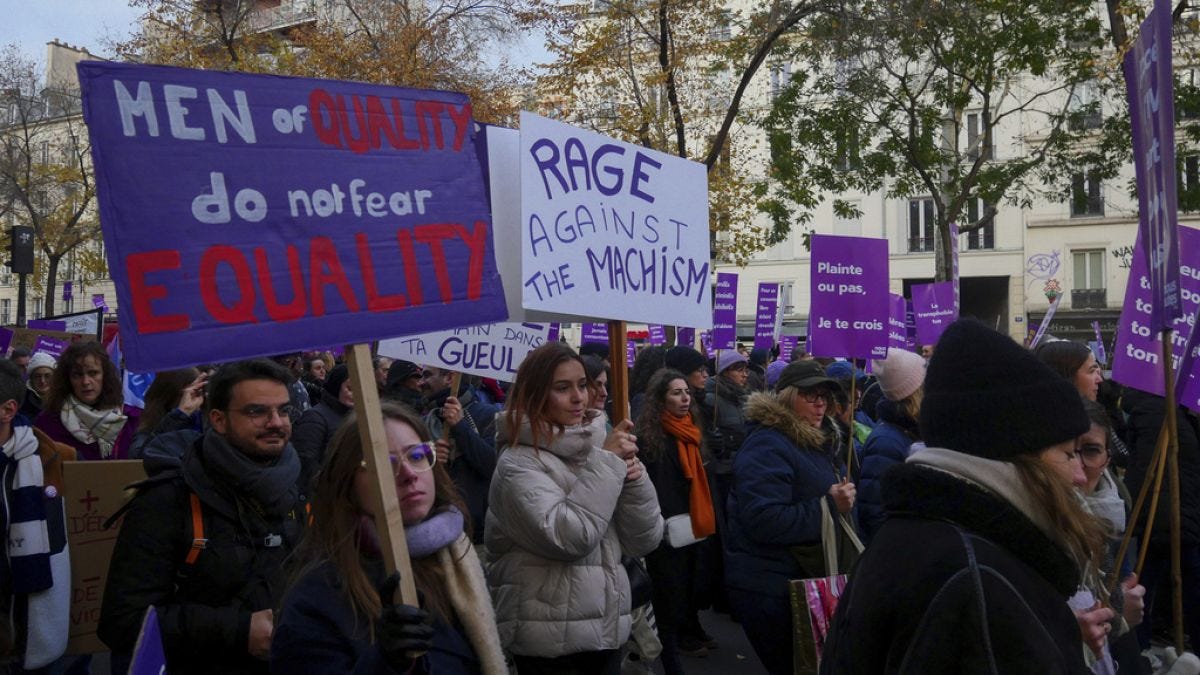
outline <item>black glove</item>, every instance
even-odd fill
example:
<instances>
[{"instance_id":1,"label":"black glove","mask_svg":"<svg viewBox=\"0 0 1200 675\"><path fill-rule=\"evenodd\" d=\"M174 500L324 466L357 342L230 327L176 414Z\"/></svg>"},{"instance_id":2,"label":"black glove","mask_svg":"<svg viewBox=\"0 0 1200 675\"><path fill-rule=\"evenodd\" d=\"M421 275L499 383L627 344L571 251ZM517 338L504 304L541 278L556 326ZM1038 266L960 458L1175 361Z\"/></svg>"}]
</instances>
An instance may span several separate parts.
<instances>
[{"instance_id":1,"label":"black glove","mask_svg":"<svg viewBox=\"0 0 1200 675\"><path fill-rule=\"evenodd\" d=\"M431 650L434 633L429 614L418 607L394 604L394 597L400 578L399 573L393 573L383 584L380 590L382 606L381 614L376 623L376 636L378 645L385 659L392 668L400 672L406 672L413 666L414 658Z\"/></svg>"}]
</instances>

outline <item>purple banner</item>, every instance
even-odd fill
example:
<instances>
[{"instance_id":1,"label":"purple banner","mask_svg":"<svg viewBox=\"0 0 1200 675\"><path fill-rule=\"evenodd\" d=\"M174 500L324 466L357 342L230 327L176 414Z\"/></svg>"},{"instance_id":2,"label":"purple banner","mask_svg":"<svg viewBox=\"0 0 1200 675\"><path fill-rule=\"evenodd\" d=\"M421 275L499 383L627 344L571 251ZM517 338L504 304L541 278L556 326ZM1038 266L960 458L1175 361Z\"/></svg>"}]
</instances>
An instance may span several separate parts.
<instances>
[{"instance_id":1,"label":"purple banner","mask_svg":"<svg viewBox=\"0 0 1200 675\"><path fill-rule=\"evenodd\" d=\"M15 333L11 329L0 327L0 356L6 355L13 339Z\"/></svg>"},{"instance_id":2,"label":"purple banner","mask_svg":"<svg viewBox=\"0 0 1200 675\"><path fill-rule=\"evenodd\" d=\"M676 344L691 347L695 346L696 329L688 327L677 327L676 338Z\"/></svg>"},{"instance_id":3,"label":"purple banner","mask_svg":"<svg viewBox=\"0 0 1200 675\"><path fill-rule=\"evenodd\" d=\"M713 328L710 336L712 349L732 349L736 347L736 311L738 275L734 273L723 273L718 273L714 298L713 323Z\"/></svg>"},{"instance_id":4,"label":"purple banner","mask_svg":"<svg viewBox=\"0 0 1200 675\"><path fill-rule=\"evenodd\" d=\"M581 344L595 343L608 344L609 340L607 323L584 323L582 329Z\"/></svg>"},{"instance_id":5,"label":"purple banner","mask_svg":"<svg viewBox=\"0 0 1200 675\"><path fill-rule=\"evenodd\" d=\"M555 342L559 341L561 330L561 325L556 322L552 322L550 325L546 341L548 342Z\"/></svg>"},{"instance_id":6,"label":"purple banner","mask_svg":"<svg viewBox=\"0 0 1200 675\"><path fill-rule=\"evenodd\" d=\"M1094 331L1096 347L1094 354L1098 362L1103 365L1108 363L1106 351L1100 327L1099 321L1093 321L1092 326Z\"/></svg>"},{"instance_id":7,"label":"purple banner","mask_svg":"<svg viewBox=\"0 0 1200 675\"><path fill-rule=\"evenodd\" d=\"M467 95L357 83L92 61L78 64L84 116L90 136L109 271L116 285L125 355L132 370L148 371L294 351L313 344L356 343L505 320L508 315L495 262L489 203L475 141L476 132Z\"/></svg>"},{"instance_id":8,"label":"purple banner","mask_svg":"<svg viewBox=\"0 0 1200 675\"><path fill-rule=\"evenodd\" d=\"M1144 257L1134 255L1131 261L1130 274L1111 358L1112 378L1127 386L1160 396L1165 395L1160 334L1153 331L1150 323L1153 312L1152 286L1147 271L1147 263ZM1173 354L1177 371L1191 332L1189 318L1196 315L1200 302L1200 230L1182 226L1179 230L1182 257L1181 264L1184 269L1181 292L1188 318L1180 318L1173 322Z\"/></svg>"},{"instance_id":9,"label":"purple banner","mask_svg":"<svg viewBox=\"0 0 1200 675\"><path fill-rule=\"evenodd\" d=\"M1139 233L1133 257L1147 261L1146 276L1150 286L1149 300L1153 308L1146 321L1151 333L1161 333L1186 313L1180 295L1179 255L1180 251L1176 189L1172 53L1172 5L1170 0L1155 0L1153 9L1141 26L1137 38L1124 59L1123 66L1130 112L1139 209Z\"/></svg>"},{"instance_id":10,"label":"purple banner","mask_svg":"<svg viewBox=\"0 0 1200 675\"><path fill-rule=\"evenodd\" d=\"M793 335L785 335L780 337L779 344L780 348L779 355L779 360L790 362L793 354L799 344L800 337Z\"/></svg>"},{"instance_id":11,"label":"purple banner","mask_svg":"<svg viewBox=\"0 0 1200 675\"><path fill-rule=\"evenodd\" d=\"M651 345L667 345L665 326L658 324L648 324L648 343Z\"/></svg>"},{"instance_id":12,"label":"purple banner","mask_svg":"<svg viewBox=\"0 0 1200 675\"><path fill-rule=\"evenodd\" d=\"M889 319L888 348L904 350L908 348L907 332L905 319L906 309L906 302L903 296L895 294L889 294L889 302L890 306Z\"/></svg>"},{"instance_id":13,"label":"purple banner","mask_svg":"<svg viewBox=\"0 0 1200 675\"><path fill-rule=\"evenodd\" d=\"M811 302L809 331L810 353L817 356L859 358L884 358L888 343L888 269L887 242L883 239L821 235L813 235L811 239Z\"/></svg>"},{"instance_id":14,"label":"purple banner","mask_svg":"<svg viewBox=\"0 0 1200 675\"><path fill-rule=\"evenodd\" d=\"M627 367L631 368L633 367L637 352L636 343L632 340L627 340L626 347Z\"/></svg>"},{"instance_id":15,"label":"purple banner","mask_svg":"<svg viewBox=\"0 0 1200 675\"><path fill-rule=\"evenodd\" d=\"M62 298L63 302L72 300L73 296L73 281L64 281L62 289Z\"/></svg>"},{"instance_id":16,"label":"purple banner","mask_svg":"<svg viewBox=\"0 0 1200 675\"><path fill-rule=\"evenodd\" d=\"M150 606L147 610L143 621L140 634L136 642L128 675L160 675L166 671L166 662L156 610L155 606Z\"/></svg>"},{"instance_id":17,"label":"purple banner","mask_svg":"<svg viewBox=\"0 0 1200 675\"><path fill-rule=\"evenodd\" d=\"M67 332L67 325L65 321L57 320L37 319L27 321L27 328L34 330L39 330Z\"/></svg>"},{"instance_id":18,"label":"purple banner","mask_svg":"<svg viewBox=\"0 0 1200 675\"><path fill-rule=\"evenodd\" d=\"M957 312L954 306L954 290L952 281L913 285L912 289L914 317L918 342L923 345L935 345L944 331L957 317Z\"/></svg>"},{"instance_id":19,"label":"purple banner","mask_svg":"<svg viewBox=\"0 0 1200 675\"><path fill-rule=\"evenodd\" d=\"M776 323L777 322L779 283L760 282L758 288L758 294L756 310L754 348L770 349L774 347L776 335Z\"/></svg>"},{"instance_id":20,"label":"purple banner","mask_svg":"<svg viewBox=\"0 0 1200 675\"><path fill-rule=\"evenodd\" d=\"M1193 329L1184 348L1180 361L1176 387L1177 401L1191 410L1200 412L1200 330ZM1197 313L1193 322L1200 321L1200 313Z\"/></svg>"},{"instance_id":21,"label":"purple banner","mask_svg":"<svg viewBox=\"0 0 1200 675\"><path fill-rule=\"evenodd\" d=\"M68 341L46 336L39 336L36 341L32 351L34 353L41 352L46 353L58 360L69 345Z\"/></svg>"}]
</instances>

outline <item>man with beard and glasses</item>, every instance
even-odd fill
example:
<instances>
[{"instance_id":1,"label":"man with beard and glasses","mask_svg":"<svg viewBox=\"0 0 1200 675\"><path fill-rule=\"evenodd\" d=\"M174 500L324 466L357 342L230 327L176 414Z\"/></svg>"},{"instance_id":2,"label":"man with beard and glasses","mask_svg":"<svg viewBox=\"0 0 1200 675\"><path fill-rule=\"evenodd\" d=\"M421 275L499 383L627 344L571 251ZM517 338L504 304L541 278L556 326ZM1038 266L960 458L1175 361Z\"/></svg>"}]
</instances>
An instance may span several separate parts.
<instances>
[{"instance_id":1,"label":"man with beard and glasses","mask_svg":"<svg viewBox=\"0 0 1200 675\"><path fill-rule=\"evenodd\" d=\"M272 607L279 607L285 580L280 567L302 534L306 510L296 485L301 463L290 442L292 407L288 397L292 378L285 368L265 359L226 364L209 379L207 431L186 451L179 470L157 475L141 484L125 515L113 554L99 622L98 636L113 650L114 662L121 663L133 649L147 606L156 607L169 673L267 673L273 626Z\"/></svg>"}]
</instances>

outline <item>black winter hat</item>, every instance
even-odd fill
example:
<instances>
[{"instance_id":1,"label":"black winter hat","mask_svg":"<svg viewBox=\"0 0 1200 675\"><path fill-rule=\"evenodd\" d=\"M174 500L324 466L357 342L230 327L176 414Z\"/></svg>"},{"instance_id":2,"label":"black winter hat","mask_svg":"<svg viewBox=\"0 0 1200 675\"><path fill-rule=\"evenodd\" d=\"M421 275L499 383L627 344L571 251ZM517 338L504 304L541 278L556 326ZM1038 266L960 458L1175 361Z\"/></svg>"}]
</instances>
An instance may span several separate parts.
<instances>
[{"instance_id":1,"label":"black winter hat","mask_svg":"<svg viewBox=\"0 0 1200 675\"><path fill-rule=\"evenodd\" d=\"M386 389L393 389L399 387L409 378L421 376L421 370L417 365L411 362L403 360L395 360L390 366L387 375L385 385Z\"/></svg>"},{"instance_id":2,"label":"black winter hat","mask_svg":"<svg viewBox=\"0 0 1200 675\"><path fill-rule=\"evenodd\" d=\"M349 375L348 370L348 366L344 364L337 364L327 375L322 386L325 391L335 398L338 398L342 384L348 379Z\"/></svg>"},{"instance_id":3,"label":"black winter hat","mask_svg":"<svg viewBox=\"0 0 1200 675\"><path fill-rule=\"evenodd\" d=\"M683 345L677 345L667 350L664 358L665 366L677 370L685 375L689 375L702 367L706 367L707 361L696 349Z\"/></svg>"},{"instance_id":4,"label":"black winter hat","mask_svg":"<svg viewBox=\"0 0 1200 675\"><path fill-rule=\"evenodd\" d=\"M798 389L807 389L820 386L824 386L832 391L833 387L839 386L835 380L827 376L824 369L818 362L811 360L792 362L783 369L775 386L775 391L780 392L789 387L794 387Z\"/></svg>"},{"instance_id":5,"label":"black winter hat","mask_svg":"<svg viewBox=\"0 0 1200 675\"><path fill-rule=\"evenodd\" d=\"M1072 383L1057 374L1009 337L970 319L957 321L947 328L938 343L928 366L924 382L925 389L919 422L922 439L927 446L946 448L970 455L996 460L1010 460L1020 455L1037 453L1048 447L1079 436L1091 427L1080 395Z\"/></svg>"}]
</instances>

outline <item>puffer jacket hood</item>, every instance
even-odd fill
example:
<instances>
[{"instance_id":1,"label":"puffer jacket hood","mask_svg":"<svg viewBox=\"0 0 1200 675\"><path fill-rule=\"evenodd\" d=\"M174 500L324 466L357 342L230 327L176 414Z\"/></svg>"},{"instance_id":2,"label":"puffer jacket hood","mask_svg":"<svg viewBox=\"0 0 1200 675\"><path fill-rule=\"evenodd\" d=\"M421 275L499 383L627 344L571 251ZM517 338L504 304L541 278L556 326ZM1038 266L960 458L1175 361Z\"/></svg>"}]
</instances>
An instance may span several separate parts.
<instances>
[{"instance_id":1,"label":"puffer jacket hood","mask_svg":"<svg viewBox=\"0 0 1200 675\"><path fill-rule=\"evenodd\" d=\"M822 430L804 421L779 400L774 394L760 392L751 395L747 401L745 409L745 416L748 423L757 424L777 430L801 448L819 448L825 445L828 439Z\"/></svg>"},{"instance_id":2,"label":"puffer jacket hood","mask_svg":"<svg viewBox=\"0 0 1200 675\"><path fill-rule=\"evenodd\" d=\"M540 450L545 450L568 462L581 461L595 447L601 446L604 442L607 434L606 425L606 416L600 411L588 410L582 424L564 428L562 432L551 438L547 445L544 438L538 446L534 446L532 429L528 419L521 420L515 443L511 442L506 416L498 415L496 419L496 437L501 445L516 445L536 447Z\"/></svg>"}]
</instances>

